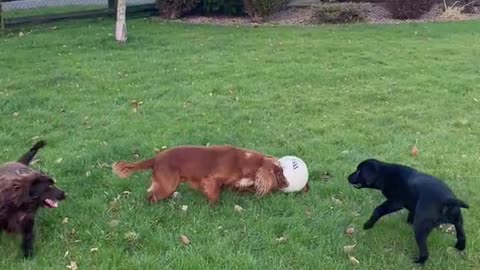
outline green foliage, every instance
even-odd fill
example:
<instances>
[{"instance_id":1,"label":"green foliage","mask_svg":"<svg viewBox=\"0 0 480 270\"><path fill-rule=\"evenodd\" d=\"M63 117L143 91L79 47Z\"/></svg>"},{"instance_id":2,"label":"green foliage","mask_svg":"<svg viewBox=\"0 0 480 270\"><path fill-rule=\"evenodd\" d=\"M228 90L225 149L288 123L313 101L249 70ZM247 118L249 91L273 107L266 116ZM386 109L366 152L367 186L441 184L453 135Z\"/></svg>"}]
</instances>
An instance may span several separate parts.
<instances>
[{"instance_id":1,"label":"green foliage","mask_svg":"<svg viewBox=\"0 0 480 270\"><path fill-rule=\"evenodd\" d=\"M386 0L386 6L392 15L393 18L398 19L415 19L419 18L426 13L430 11L434 4L438 2L438 0Z\"/></svg>"},{"instance_id":2,"label":"green foliage","mask_svg":"<svg viewBox=\"0 0 480 270\"><path fill-rule=\"evenodd\" d=\"M313 22L318 23L345 23L358 22L365 21L368 16L368 10L362 4L350 3L325 3L313 7L313 11L312 18Z\"/></svg>"},{"instance_id":3,"label":"green foliage","mask_svg":"<svg viewBox=\"0 0 480 270\"><path fill-rule=\"evenodd\" d=\"M225 15L230 16L241 15L244 13L243 8L243 0L202 0L199 6L198 10L200 14L207 15Z\"/></svg>"},{"instance_id":4,"label":"green foliage","mask_svg":"<svg viewBox=\"0 0 480 270\"><path fill-rule=\"evenodd\" d=\"M157 6L160 11L161 16L170 19L174 19L178 18L191 11L200 3L200 0L156 0Z\"/></svg>"},{"instance_id":5,"label":"green foliage","mask_svg":"<svg viewBox=\"0 0 480 270\"><path fill-rule=\"evenodd\" d=\"M286 7L288 0L243 0L245 12L255 21L261 21L266 17L281 9Z\"/></svg>"}]
</instances>

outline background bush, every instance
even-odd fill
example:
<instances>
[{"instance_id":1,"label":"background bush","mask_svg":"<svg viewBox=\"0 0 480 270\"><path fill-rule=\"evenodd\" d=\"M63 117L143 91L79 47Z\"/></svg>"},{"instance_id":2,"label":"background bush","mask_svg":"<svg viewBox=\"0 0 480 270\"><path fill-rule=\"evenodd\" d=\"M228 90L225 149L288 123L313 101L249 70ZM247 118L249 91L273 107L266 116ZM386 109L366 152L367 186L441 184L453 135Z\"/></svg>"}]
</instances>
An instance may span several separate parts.
<instances>
[{"instance_id":1,"label":"background bush","mask_svg":"<svg viewBox=\"0 0 480 270\"><path fill-rule=\"evenodd\" d=\"M160 12L160 16L170 19L174 19L178 18L191 11L200 3L200 0L156 0L157 6Z\"/></svg>"},{"instance_id":2,"label":"background bush","mask_svg":"<svg viewBox=\"0 0 480 270\"><path fill-rule=\"evenodd\" d=\"M344 23L359 22L364 21L368 18L369 12L365 5L366 4L352 3L324 3L326 4L317 5L313 7L312 19L314 23Z\"/></svg>"},{"instance_id":3,"label":"background bush","mask_svg":"<svg viewBox=\"0 0 480 270\"><path fill-rule=\"evenodd\" d=\"M218 15L233 16L244 15L243 0L201 0L200 4L197 7L194 12L195 14L206 15Z\"/></svg>"},{"instance_id":4,"label":"background bush","mask_svg":"<svg viewBox=\"0 0 480 270\"><path fill-rule=\"evenodd\" d=\"M289 0L243 0L244 8L246 14L251 17L253 21L260 21L264 18L285 7Z\"/></svg>"},{"instance_id":5,"label":"background bush","mask_svg":"<svg viewBox=\"0 0 480 270\"><path fill-rule=\"evenodd\" d=\"M429 12L435 3L438 3L438 0L386 0L386 8L391 12L393 19L415 19L419 18L426 13Z\"/></svg>"}]
</instances>

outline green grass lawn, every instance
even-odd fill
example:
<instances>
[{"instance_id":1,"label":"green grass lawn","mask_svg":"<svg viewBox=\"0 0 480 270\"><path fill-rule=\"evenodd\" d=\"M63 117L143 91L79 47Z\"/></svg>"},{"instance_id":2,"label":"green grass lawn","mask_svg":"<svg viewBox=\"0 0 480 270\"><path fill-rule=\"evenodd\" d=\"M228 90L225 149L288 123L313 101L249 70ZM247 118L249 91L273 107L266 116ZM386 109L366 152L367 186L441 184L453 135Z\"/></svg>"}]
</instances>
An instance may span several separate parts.
<instances>
[{"instance_id":1,"label":"green grass lawn","mask_svg":"<svg viewBox=\"0 0 480 270\"><path fill-rule=\"evenodd\" d=\"M413 269L411 258L417 255L417 248L404 211L384 218L369 232L360 228L383 198L378 192L352 189L345 178L361 160L371 157L407 164L445 179L459 196L473 206L465 212L468 251L462 254L453 250L455 236L438 230L431 234L429 241L431 257L424 269L480 269L480 262L480 100L479 84L480 72L480 22L426 24L295 27L231 27L164 24L139 19L129 21L129 39L126 46L119 46L113 41L113 21L68 23L39 27L21 37L12 33L0 39L0 124L1 162L16 159L30 147L37 135L50 143L40 154L36 167L48 171L69 194L69 198L55 210L43 210L38 217L36 256L31 262L22 260L17 237L0 235L0 269L64 269L73 260L82 269L353 269L342 247L357 243L353 256L360 261L359 269ZM202 195L182 185L180 198L152 205L146 202L145 193L151 179L148 172L138 174L128 180L117 179L108 164L121 159L133 160L151 157L157 148L188 144L222 144L226 143L258 150L274 155L298 155L308 163L311 175L311 192L307 194L276 194L263 198L223 193L219 207L209 207ZM184 247L178 238L183 234L189 237L191 244ZM417 141L419 157L411 157L410 150ZM136 113L132 106L132 100L144 102ZM353 237L345 236L345 228L355 227ZM243 207L243 213L234 212L234 204Z\"/></svg>"}]
</instances>

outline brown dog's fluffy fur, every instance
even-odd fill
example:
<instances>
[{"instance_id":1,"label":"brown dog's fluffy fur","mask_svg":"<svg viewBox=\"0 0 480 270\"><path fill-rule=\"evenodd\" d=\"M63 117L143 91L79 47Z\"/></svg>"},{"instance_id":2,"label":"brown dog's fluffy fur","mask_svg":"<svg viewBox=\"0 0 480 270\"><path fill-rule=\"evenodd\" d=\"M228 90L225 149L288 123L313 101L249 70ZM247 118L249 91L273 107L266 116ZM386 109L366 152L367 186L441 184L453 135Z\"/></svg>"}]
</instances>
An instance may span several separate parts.
<instances>
[{"instance_id":1,"label":"brown dog's fluffy fur","mask_svg":"<svg viewBox=\"0 0 480 270\"><path fill-rule=\"evenodd\" d=\"M136 171L151 169L153 170L151 186L148 190L148 198L151 203L171 197L181 182L188 182L192 188L199 190L204 194L210 203L216 203L223 188L230 187L237 191L252 192L262 196L272 191L284 188L289 185L283 175L283 171L275 157L267 156L254 151L226 145L224 146L185 146L169 149L159 153L156 157L136 163L121 161L113 164L113 171L121 178L127 178Z\"/></svg>"}]
</instances>

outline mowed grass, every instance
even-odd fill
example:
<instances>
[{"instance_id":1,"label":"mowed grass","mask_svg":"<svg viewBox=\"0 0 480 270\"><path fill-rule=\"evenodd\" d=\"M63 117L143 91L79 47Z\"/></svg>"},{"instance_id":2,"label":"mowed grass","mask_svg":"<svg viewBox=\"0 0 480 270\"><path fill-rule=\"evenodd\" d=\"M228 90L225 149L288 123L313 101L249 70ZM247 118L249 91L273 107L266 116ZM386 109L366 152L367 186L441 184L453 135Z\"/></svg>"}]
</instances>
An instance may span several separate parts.
<instances>
[{"instance_id":1,"label":"mowed grass","mask_svg":"<svg viewBox=\"0 0 480 270\"><path fill-rule=\"evenodd\" d=\"M30 147L37 136L49 142L34 166L49 172L70 195L56 210L43 209L37 219L36 257L30 261L22 260L18 238L6 235L0 237L1 269L63 269L74 260L81 269L353 269L342 247L357 243L353 256L361 262L355 269L413 269L411 258L417 255L417 248L404 211L384 218L370 231L360 229L373 210L384 198L376 191L352 189L345 178L361 160L372 157L407 164L445 179L459 197L473 206L464 211L468 246L464 254L454 251L455 236L438 230L431 234L429 241L431 257L424 269L478 269L480 265L480 122L480 67L480 22L425 24L298 27L230 27L165 24L139 19L129 21L129 39L126 46L118 46L112 37L114 21L66 23L35 28L20 38L14 31L0 40L0 136L2 161L16 159ZM275 194L262 198L223 193L218 207L210 207L201 194L184 186L179 189L182 197L152 205L146 203L145 194L150 182L150 172L140 173L125 181L112 175L110 164L118 160L138 160L154 156L154 149L186 144L232 144L278 156L296 155L307 161L311 175L311 191L307 194ZM420 154L413 158L409 152L415 143ZM181 234L192 240L188 246L181 245ZM356 228L351 238L344 234L346 227ZM136 113L132 106L132 100L143 102ZM234 212L234 204L243 207L243 213Z\"/></svg>"}]
</instances>

